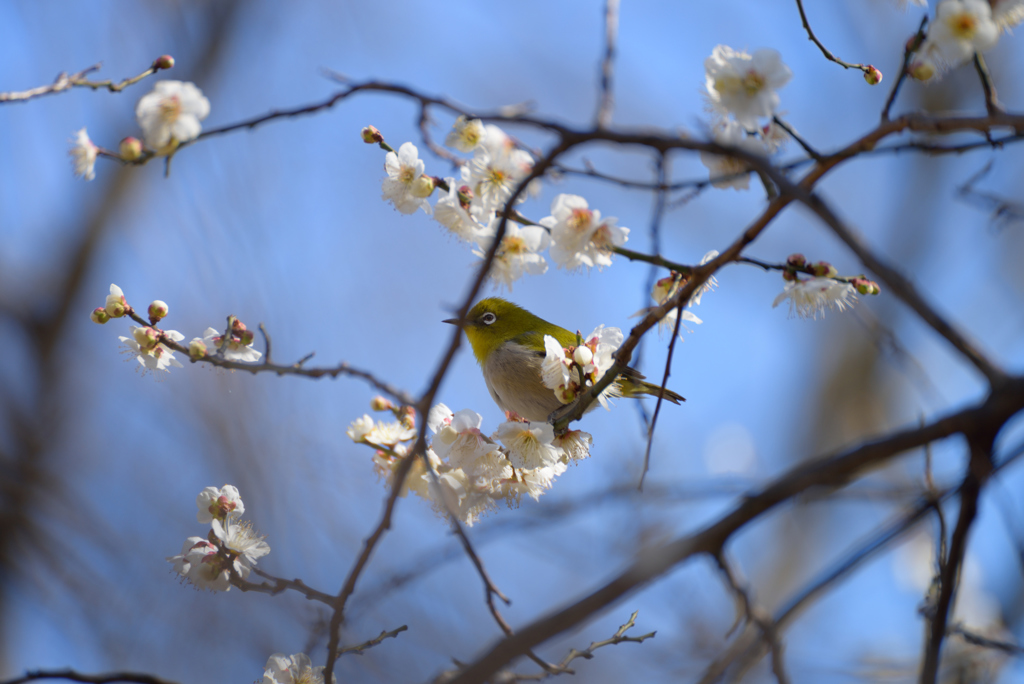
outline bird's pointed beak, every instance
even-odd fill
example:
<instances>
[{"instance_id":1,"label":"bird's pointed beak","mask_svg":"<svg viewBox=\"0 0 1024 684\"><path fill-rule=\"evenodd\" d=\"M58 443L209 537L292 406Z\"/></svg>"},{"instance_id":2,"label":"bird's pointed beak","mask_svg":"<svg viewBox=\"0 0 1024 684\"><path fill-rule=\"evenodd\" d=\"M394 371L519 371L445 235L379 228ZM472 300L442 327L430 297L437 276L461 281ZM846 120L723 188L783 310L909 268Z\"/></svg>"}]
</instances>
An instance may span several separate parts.
<instances>
[{"instance_id":1,"label":"bird's pointed beak","mask_svg":"<svg viewBox=\"0 0 1024 684\"><path fill-rule=\"evenodd\" d=\"M447 319L442 321L442 322L458 326L459 327L464 327L464 322L460 319L454 318L452 319Z\"/></svg>"}]
</instances>

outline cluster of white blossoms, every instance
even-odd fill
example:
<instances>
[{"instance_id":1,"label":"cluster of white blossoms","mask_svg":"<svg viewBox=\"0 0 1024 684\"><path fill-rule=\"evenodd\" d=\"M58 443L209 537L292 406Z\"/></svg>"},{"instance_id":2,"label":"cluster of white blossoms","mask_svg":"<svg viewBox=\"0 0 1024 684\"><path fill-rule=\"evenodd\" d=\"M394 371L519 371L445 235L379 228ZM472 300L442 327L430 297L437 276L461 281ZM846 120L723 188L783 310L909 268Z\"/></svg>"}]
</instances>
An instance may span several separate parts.
<instances>
[{"instance_id":1,"label":"cluster of white blossoms","mask_svg":"<svg viewBox=\"0 0 1024 684\"><path fill-rule=\"evenodd\" d=\"M427 175L415 145L408 141L387 154L385 164L387 175L382 184L382 197L402 213L411 214L421 209L444 226L458 239L474 245L473 254L482 259L492 247L500 221L498 216L516 188L531 172L535 160L497 126L460 117L445 140L447 145L462 152L473 152L473 157L462 164L459 177L438 178ZM602 218L599 211L590 209L585 198L561 193L552 202L550 215L533 224L518 213L508 221L501 243L497 247L489 278L496 284L511 289L514 282L525 275L544 274L549 266L543 254L550 246L550 256L558 267L572 270L609 267L613 250L628 240L629 228L618 226L615 217ZM539 193L539 180L534 179L517 199L519 203ZM374 127L363 129L363 139L369 143L383 143L383 138ZM438 186L443 191L432 208L428 200Z\"/></svg>"},{"instance_id":2,"label":"cluster of white blossoms","mask_svg":"<svg viewBox=\"0 0 1024 684\"><path fill-rule=\"evenodd\" d=\"M689 280L689 276L672 270L671 274L656 281L652 289L651 297L659 307L671 299ZM704 293L712 291L718 284L717 279L711 275L692 295L682 311L682 322L679 328L689 330L685 323L701 324L703 321L692 312L691 308L700 304ZM658 321L659 334L667 330L675 331L678 309L674 308ZM704 255L698 264L703 266L719 255L718 250L711 250ZM634 317L648 314L654 307L642 309L636 313Z\"/></svg>"},{"instance_id":3,"label":"cluster of white blossoms","mask_svg":"<svg viewBox=\"0 0 1024 684\"><path fill-rule=\"evenodd\" d=\"M564 347L560 341L550 335L544 335L545 355L541 368L542 379L545 386L552 390L562 404L569 404L576 400L582 391L598 382L614 363L614 354L625 338L620 328L599 326L591 334L579 340L577 344ZM602 407L609 408L608 399L622 394L617 383L613 382L597 397Z\"/></svg>"},{"instance_id":4,"label":"cluster of white blossoms","mask_svg":"<svg viewBox=\"0 0 1024 684\"><path fill-rule=\"evenodd\" d=\"M941 0L935 8L935 14L924 40L917 50L909 67L909 73L918 80L927 81L972 59L975 54L987 52L997 44L1001 33L1024 21L1024 0Z\"/></svg>"},{"instance_id":5,"label":"cluster of white blossoms","mask_svg":"<svg viewBox=\"0 0 1024 684\"><path fill-rule=\"evenodd\" d=\"M837 270L830 263L822 261L809 265L804 256L798 253L788 256L787 263L788 269L783 272L783 277L787 282L783 291L775 299L772 306L776 307L784 301L789 300L790 306L790 316L816 319L828 309L842 311L856 303L858 293L864 295L876 295L880 293L880 289L876 283L863 277L839 279ZM810 270L809 277L801 278L799 274Z\"/></svg>"},{"instance_id":6,"label":"cluster of white blossoms","mask_svg":"<svg viewBox=\"0 0 1024 684\"><path fill-rule=\"evenodd\" d=\"M261 684L324 684L323 666L313 666L309 657L303 653L288 656L281 654L274 654L268 659ZM332 673L332 682L336 682L336 678Z\"/></svg>"},{"instance_id":7,"label":"cluster of white blossoms","mask_svg":"<svg viewBox=\"0 0 1024 684\"><path fill-rule=\"evenodd\" d=\"M76 175L88 181L95 179L95 162L100 153L130 163L146 155L155 156L172 154L180 144L194 140L201 132L201 121L209 115L210 102L193 83L173 80L163 80L155 83L152 91L140 98L135 109L137 122L142 131L143 142L131 136L122 139L117 154L99 148L89 137L85 127L76 132L69 151ZM168 60L173 67L173 59L166 56L157 61Z\"/></svg>"},{"instance_id":8,"label":"cluster of white blossoms","mask_svg":"<svg viewBox=\"0 0 1024 684\"><path fill-rule=\"evenodd\" d=\"M207 537L189 537L185 542L180 554L166 559L173 564L174 571L196 588L214 591L229 591L232 578L246 579L259 558L269 553L270 546L252 530L251 524L239 520L245 509L237 488L226 484L223 488L207 487L196 497L198 523L212 525Z\"/></svg>"},{"instance_id":9,"label":"cluster of white blossoms","mask_svg":"<svg viewBox=\"0 0 1024 684\"><path fill-rule=\"evenodd\" d=\"M124 345L128 353L137 360L144 372L157 371L169 372L170 367L184 367L174 356L175 351L184 351L178 343L185 337L177 331L158 328L156 324L169 314L169 306L161 300L155 300L148 306L147 313L150 325L130 326L131 337L122 336L118 338ZM186 349L191 360L199 360L207 357L211 350L225 360L246 363L254 363L262 357L261 353L253 348L254 336L239 319L232 318L230 333L226 344L223 335L213 328L207 328L202 338L193 338ZM90 315L91 321L103 325L113 318L130 317L134 320L140 321L135 310L129 305L121 288L112 283L104 306L95 308Z\"/></svg>"},{"instance_id":10,"label":"cluster of white blossoms","mask_svg":"<svg viewBox=\"0 0 1024 684\"><path fill-rule=\"evenodd\" d=\"M433 436L423 458L413 452L412 443L417 437L415 412L409 407L399 407L381 396L371 402L372 410L392 412L393 421L376 421L368 414L354 421L346 432L353 441L373 448L375 469L393 487L395 473L406 459L413 458L401 492L403 497L410 491L427 500L440 515L451 514L469 526L503 501L511 507L518 504L524 494L537 500L566 469L568 464L587 457L592 439L589 433L571 430L557 438L549 423L511 421L503 423L489 438L481 432L482 416L468 409L454 413L443 404L432 407L426 422Z\"/></svg>"},{"instance_id":11,"label":"cluster of white blossoms","mask_svg":"<svg viewBox=\"0 0 1024 684\"><path fill-rule=\"evenodd\" d=\"M772 120L781 102L777 91L792 78L792 71L783 63L779 53L771 49L760 49L751 54L719 44L705 61L706 83L706 98L717 119L712 126L713 142L742 150L754 155L774 154L788 138L787 133ZM709 170L713 186L719 188L747 189L749 185L749 166L743 160L701 151L701 161ZM769 119L765 124L760 123L760 119Z\"/></svg>"}]
</instances>

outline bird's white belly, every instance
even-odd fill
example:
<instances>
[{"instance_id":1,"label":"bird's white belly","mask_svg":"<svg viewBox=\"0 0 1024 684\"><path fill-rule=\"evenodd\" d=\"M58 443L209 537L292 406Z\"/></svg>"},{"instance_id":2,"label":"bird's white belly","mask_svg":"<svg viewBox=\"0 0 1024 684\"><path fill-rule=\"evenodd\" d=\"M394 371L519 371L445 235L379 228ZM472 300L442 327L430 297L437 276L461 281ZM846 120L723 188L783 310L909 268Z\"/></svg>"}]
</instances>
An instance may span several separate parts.
<instances>
[{"instance_id":1,"label":"bird's white belly","mask_svg":"<svg viewBox=\"0 0 1024 684\"><path fill-rule=\"evenodd\" d=\"M482 370L491 396L503 411L512 411L531 421L546 421L551 413L562 405L551 390L543 385L541 373L541 367L543 356L539 356L533 351L516 343L508 342L490 354Z\"/></svg>"}]
</instances>

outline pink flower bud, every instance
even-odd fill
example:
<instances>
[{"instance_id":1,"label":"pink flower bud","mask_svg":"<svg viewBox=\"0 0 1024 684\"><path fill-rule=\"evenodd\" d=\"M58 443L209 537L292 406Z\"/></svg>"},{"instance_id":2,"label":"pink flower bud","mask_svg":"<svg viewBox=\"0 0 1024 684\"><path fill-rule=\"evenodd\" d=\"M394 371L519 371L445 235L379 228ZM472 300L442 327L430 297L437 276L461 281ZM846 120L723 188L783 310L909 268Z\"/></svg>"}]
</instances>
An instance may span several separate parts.
<instances>
[{"instance_id":1,"label":"pink flower bud","mask_svg":"<svg viewBox=\"0 0 1024 684\"><path fill-rule=\"evenodd\" d=\"M189 355L191 359L196 360L204 358L207 353L207 347L201 338L194 338L189 345Z\"/></svg>"},{"instance_id":2,"label":"pink flower bud","mask_svg":"<svg viewBox=\"0 0 1024 684\"><path fill-rule=\"evenodd\" d=\"M459 202L461 207L468 210L474 196L472 189L468 185L459 186L457 193Z\"/></svg>"},{"instance_id":3,"label":"pink flower bud","mask_svg":"<svg viewBox=\"0 0 1024 684\"><path fill-rule=\"evenodd\" d=\"M864 80L870 85L876 85L882 81L883 77L882 72L872 65L867 65L868 70L864 72Z\"/></svg>"},{"instance_id":4,"label":"pink flower bud","mask_svg":"<svg viewBox=\"0 0 1024 684\"><path fill-rule=\"evenodd\" d=\"M152 67L157 70L164 70L173 68L175 64L174 58L170 55L163 55L154 60Z\"/></svg>"},{"instance_id":5,"label":"pink flower bud","mask_svg":"<svg viewBox=\"0 0 1024 684\"><path fill-rule=\"evenodd\" d=\"M909 75L915 79L921 81L928 81L935 75L936 69L933 63L927 60L915 60L908 68Z\"/></svg>"},{"instance_id":6,"label":"pink flower bud","mask_svg":"<svg viewBox=\"0 0 1024 684\"><path fill-rule=\"evenodd\" d=\"M581 366L586 366L592 362L593 358L593 353L588 346L581 346L576 348L573 354L573 360Z\"/></svg>"},{"instance_id":7,"label":"pink flower bud","mask_svg":"<svg viewBox=\"0 0 1024 684\"><path fill-rule=\"evenodd\" d=\"M814 275L818 277L835 277L839 272L829 263L824 261L819 261L811 266Z\"/></svg>"},{"instance_id":8,"label":"pink flower bud","mask_svg":"<svg viewBox=\"0 0 1024 684\"><path fill-rule=\"evenodd\" d=\"M361 136L363 141L368 144L378 144L383 142L384 138L378 129L371 125L363 128L361 132Z\"/></svg>"},{"instance_id":9,"label":"pink flower bud","mask_svg":"<svg viewBox=\"0 0 1024 684\"><path fill-rule=\"evenodd\" d=\"M95 323L104 324L109 321L110 317L107 313L105 309L101 307L98 307L91 312L90 319Z\"/></svg>"},{"instance_id":10,"label":"pink flower bud","mask_svg":"<svg viewBox=\"0 0 1024 684\"><path fill-rule=\"evenodd\" d=\"M151 323L155 324L168 315L168 305L161 300L155 300L148 306L148 315Z\"/></svg>"},{"instance_id":11,"label":"pink flower bud","mask_svg":"<svg viewBox=\"0 0 1024 684\"><path fill-rule=\"evenodd\" d=\"M436 186L438 179L427 175L422 175L412 183L410 189L410 194L416 197L423 198L429 197L433 192Z\"/></svg>"},{"instance_id":12,"label":"pink flower bud","mask_svg":"<svg viewBox=\"0 0 1024 684\"><path fill-rule=\"evenodd\" d=\"M571 382L569 388L565 385L561 385L555 390L555 394L561 403L568 404L574 401L577 396L577 392L576 385Z\"/></svg>"},{"instance_id":13,"label":"pink flower bud","mask_svg":"<svg viewBox=\"0 0 1024 684\"><path fill-rule=\"evenodd\" d=\"M254 341L254 333L248 330L244 330L239 333L235 334L241 344L246 346L251 345Z\"/></svg>"},{"instance_id":14,"label":"pink flower bud","mask_svg":"<svg viewBox=\"0 0 1024 684\"><path fill-rule=\"evenodd\" d=\"M782 276L785 281L790 282L797 281L798 277L795 271L787 270L783 272Z\"/></svg>"},{"instance_id":15,"label":"pink flower bud","mask_svg":"<svg viewBox=\"0 0 1024 684\"><path fill-rule=\"evenodd\" d=\"M121 140L119 147L119 151L121 159L128 162L135 161L142 155L143 147L141 141L134 137L129 136Z\"/></svg>"},{"instance_id":16,"label":"pink flower bud","mask_svg":"<svg viewBox=\"0 0 1024 684\"><path fill-rule=\"evenodd\" d=\"M161 335L159 331L151 327L138 327L134 329L132 333L134 339L141 349L146 350L152 350L160 343Z\"/></svg>"},{"instance_id":17,"label":"pink flower bud","mask_svg":"<svg viewBox=\"0 0 1024 684\"><path fill-rule=\"evenodd\" d=\"M787 265L792 266L798 268L803 268L806 264L806 259L803 254L795 253L790 255L787 259Z\"/></svg>"},{"instance_id":18,"label":"pink flower bud","mask_svg":"<svg viewBox=\"0 0 1024 684\"><path fill-rule=\"evenodd\" d=\"M104 309L110 318L119 318L124 316L128 310L128 307L125 299L123 295L118 296L113 294L107 296Z\"/></svg>"},{"instance_id":19,"label":"pink flower bud","mask_svg":"<svg viewBox=\"0 0 1024 684\"><path fill-rule=\"evenodd\" d=\"M403 425L409 428L415 428L415 423L416 411L414 407L408 406L403 406L400 411L399 419Z\"/></svg>"},{"instance_id":20,"label":"pink flower bud","mask_svg":"<svg viewBox=\"0 0 1024 684\"><path fill-rule=\"evenodd\" d=\"M371 400L370 406L372 411L385 411L393 408L393 404L389 400L382 396L378 395Z\"/></svg>"}]
</instances>

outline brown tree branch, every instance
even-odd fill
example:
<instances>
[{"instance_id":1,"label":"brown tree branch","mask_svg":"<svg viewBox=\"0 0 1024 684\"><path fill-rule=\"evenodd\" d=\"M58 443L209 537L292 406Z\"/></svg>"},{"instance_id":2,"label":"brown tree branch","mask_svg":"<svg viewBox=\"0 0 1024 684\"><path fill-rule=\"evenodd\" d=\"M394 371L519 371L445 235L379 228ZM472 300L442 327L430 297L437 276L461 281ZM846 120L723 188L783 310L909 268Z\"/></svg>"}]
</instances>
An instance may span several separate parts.
<instances>
[{"instance_id":1,"label":"brown tree branch","mask_svg":"<svg viewBox=\"0 0 1024 684\"><path fill-rule=\"evenodd\" d=\"M452 684L482 683L511 660L558 634L584 621L597 612L636 591L698 553L717 553L736 531L778 505L812 488L844 486L867 469L876 467L903 452L957 433L977 434L998 428L1024 407L1024 378L1013 378L993 389L989 397L982 403L937 420L923 427L900 431L846 452L815 459L793 468L759 493L750 495L729 513L703 530L641 552L633 563L611 580L580 599L537 620L497 643L453 680Z\"/></svg>"},{"instance_id":2,"label":"brown tree branch","mask_svg":"<svg viewBox=\"0 0 1024 684\"><path fill-rule=\"evenodd\" d=\"M961 489L959 518L952 535L945 563L940 567L939 594L930 621L919 680L921 684L934 684L937 680L942 643L947 633L947 626L966 552L967 537L977 514L978 502L982 488L992 472L991 448L995 438L996 431L969 434L970 456L965 477Z\"/></svg>"}]
</instances>

